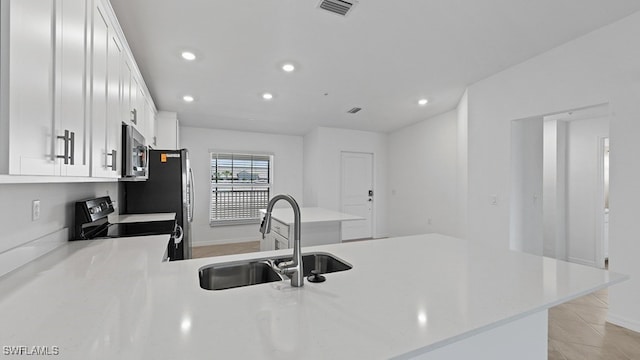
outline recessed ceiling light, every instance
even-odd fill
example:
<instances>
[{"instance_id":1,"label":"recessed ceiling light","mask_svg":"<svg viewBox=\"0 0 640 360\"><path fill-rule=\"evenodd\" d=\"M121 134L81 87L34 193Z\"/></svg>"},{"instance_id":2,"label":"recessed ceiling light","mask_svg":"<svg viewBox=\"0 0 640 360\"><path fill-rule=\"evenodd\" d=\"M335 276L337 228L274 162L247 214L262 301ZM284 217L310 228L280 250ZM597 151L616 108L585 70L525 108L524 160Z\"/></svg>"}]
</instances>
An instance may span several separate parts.
<instances>
[{"instance_id":1,"label":"recessed ceiling light","mask_svg":"<svg viewBox=\"0 0 640 360\"><path fill-rule=\"evenodd\" d=\"M273 97L274 96L270 93L263 93L262 96L264 100L271 100Z\"/></svg>"},{"instance_id":2,"label":"recessed ceiling light","mask_svg":"<svg viewBox=\"0 0 640 360\"><path fill-rule=\"evenodd\" d=\"M181 53L181 56L186 60L187 60L191 61L196 59L196 55L194 53L187 51L185 51Z\"/></svg>"},{"instance_id":3,"label":"recessed ceiling light","mask_svg":"<svg viewBox=\"0 0 640 360\"><path fill-rule=\"evenodd\" d=\"M427 104L428 102L428 100L426 99L420 99L418 102L419 105L423 106Z\"/></svg>"},{"instance_id":4,"label":"recessed ceiling light","mask_svg":"<svg viewBox=\"0 0 640 360\"><path fill-rule=\"evenodd\" d=\"M186 102L192 102L194 101L194 97L189 95L185 95L184 97L183 95L183 100Z\"/></svg>"},{"instance_id":5,"label":"recessed ceiling light","mask_svg":"<svg viewBox=\"0 0 640 360\"><path fill-rule=\"evenodd\" d=\"M295 70L295 66L294 65L290 63L287 63L283 65L282 68L285 72L293 72Z\"/></svg>"}]
</instances>

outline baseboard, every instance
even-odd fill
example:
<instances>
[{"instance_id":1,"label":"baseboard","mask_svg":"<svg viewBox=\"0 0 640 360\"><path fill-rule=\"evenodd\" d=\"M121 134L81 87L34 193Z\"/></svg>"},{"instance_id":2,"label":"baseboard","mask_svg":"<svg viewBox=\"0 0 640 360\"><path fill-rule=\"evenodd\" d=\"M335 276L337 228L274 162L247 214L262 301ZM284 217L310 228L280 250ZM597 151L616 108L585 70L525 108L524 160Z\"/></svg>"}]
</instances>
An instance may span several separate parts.
<instances>
[{"instance_id":1,"label":"baseboard","mask_svg":"<svg viewBox=\"0 0 640 360\"><path fill-rule=\"evenodd\" d=\"M607 322L617 325L636 332L640 332L640 322L632 320L613 314L609 311L608 314L607 318Z\"/></svg>"},{"instance_id":2,"label":"baseboard","mask_svg":"<svg viewBox=\"0 0 640 360\"><path fill-rule=\"evenodd\" d=\"M69 236L67 227L21 245L0 253L0 276L2 276L42 256L67 243Z\"/></svg>"},{"instance_id":3,"label":"baseboard","mask_svg":"<svg viewBox=\"0 0 640 360\"><path fill-rule=\"evenodd\" d=\"M595 261L588 261L583 259L571 257L568 257L568 261L570 262L588 266L593 267L598 267Z\"/></svg>"},{"instance_id":4,"label":"baseboard","mask_svg":"<svg viewBox=\"0 0 640 360\"><path fill-rule=\"evenodd\" d=\"M243 238L225 239L208 240L202 241L193 242L192 245L194 247L217 245L237 243L250 242L261 241L259 234L258 236L252 237Z\"/></svg>"}]
</instances>

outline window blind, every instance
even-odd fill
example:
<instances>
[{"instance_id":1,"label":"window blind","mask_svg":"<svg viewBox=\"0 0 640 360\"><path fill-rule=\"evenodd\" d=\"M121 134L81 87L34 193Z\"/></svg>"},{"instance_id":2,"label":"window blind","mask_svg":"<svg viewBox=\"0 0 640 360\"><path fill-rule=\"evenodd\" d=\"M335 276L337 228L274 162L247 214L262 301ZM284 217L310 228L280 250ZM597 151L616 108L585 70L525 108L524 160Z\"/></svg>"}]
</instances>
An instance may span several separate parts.
<instances>
[{"instance_id":1,"label":"window blind","mask_svg":"<svg viewBox=\"0 0 640 360\"><path fill-rule=\"evenodd\" d=\"M217 153L211 153L211 191L210 226L257 223L260 219L260 209L266 208L270 195L271 175L273 156L261 154Z\"/></svg>"}]
</instances>

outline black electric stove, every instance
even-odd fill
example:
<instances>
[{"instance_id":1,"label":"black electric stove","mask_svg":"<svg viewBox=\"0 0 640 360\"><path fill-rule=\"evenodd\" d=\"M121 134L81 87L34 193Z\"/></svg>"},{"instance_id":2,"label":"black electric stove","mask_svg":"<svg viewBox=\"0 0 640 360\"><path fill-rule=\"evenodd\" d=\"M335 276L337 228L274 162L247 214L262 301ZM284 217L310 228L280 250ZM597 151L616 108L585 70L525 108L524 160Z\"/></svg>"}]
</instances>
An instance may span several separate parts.
<instances>
[{"instance_id":1,"label":"black electric stove","mask_svg":"<svg viewBox=\"0 0 640 360\"><path fill-rule=\"evenodd\" d=\"M178 260L175 252L176 242L180 242L182 235L182 231L175 220L158 221L123 223L109 223L108 219L108 215L114 212L113 204L109 196L76 202L75 213L74 240L86 240L140 236L169 234L171 236L168 248L168 256L170 260Z\"/></svg>"},{"instance_id":2,"label":"black electric stove","mask_svg":"<svg viewBox=\"0 0 640 360\"><path fill-rule=\"evenodd\" d=\"M168 234L174 233L176 225L176 220L169 220L167 221L139 222L129 223L106 223L89 231L90 227L85 228L84 236L89 235L91 239L102 238L112 238L153 235Z\"/></svg>"}]
</instances>

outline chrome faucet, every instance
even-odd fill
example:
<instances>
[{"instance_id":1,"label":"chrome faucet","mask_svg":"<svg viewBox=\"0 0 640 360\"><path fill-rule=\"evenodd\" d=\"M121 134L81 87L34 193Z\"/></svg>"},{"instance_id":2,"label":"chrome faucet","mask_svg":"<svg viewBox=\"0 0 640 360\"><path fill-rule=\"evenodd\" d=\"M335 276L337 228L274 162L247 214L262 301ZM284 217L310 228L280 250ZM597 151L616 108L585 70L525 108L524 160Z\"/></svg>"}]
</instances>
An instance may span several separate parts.
<instances>
[{"instance_id":1,"label":"chrome faucet","mask_svg":"<svg viewBox=\"0 0 640 360\"><path fill-rule=\"evenodd\" d=\"M275 269L279 272L291 278L291 286L296 287L301 287L304 285L303 266L300 241L301 241L301 231L300 208L295 199L290 195L284 195L280 194L273 197L268 203L265 216L261 224L260 228L263 238L265 234L271 232L271 215L273 207L278 200L285 200L290 204L294 212L294 238L293 257L291 261L279 263Z\"/></svg>"}]
</instances>

